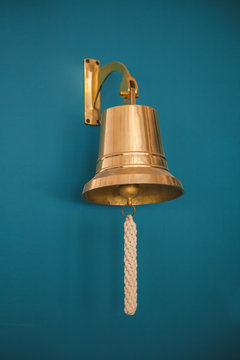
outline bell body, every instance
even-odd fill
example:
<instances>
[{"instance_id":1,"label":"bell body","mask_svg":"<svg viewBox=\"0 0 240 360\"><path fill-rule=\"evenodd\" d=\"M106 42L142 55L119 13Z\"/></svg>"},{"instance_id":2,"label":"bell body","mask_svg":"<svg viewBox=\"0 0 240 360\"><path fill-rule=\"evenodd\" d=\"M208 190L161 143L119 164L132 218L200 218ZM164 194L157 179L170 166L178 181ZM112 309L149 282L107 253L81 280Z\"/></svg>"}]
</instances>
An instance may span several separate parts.
<instances>
[{"instance_id":1,"label":"bell body","mask_svg":"<svg viewBox=\"0 0 240 360\"><path fill-rule=\"evenodd\" d=\"M100 138L99 154L97 163L96 174L93 179L86 184L83 190L83 196L85 199L96 203L110 205L126 205L126 199L121 195L120 190L123 185L137 185L138 189L137 195L132 200L132 204L136 205L162 202L176 198L183 194L183 188L180 181L174 177L169 173L162 143L157 114L156 110L148 106L138 105L124 105L111 108L104 111L102 115Z\"/></svg>"}]
</instances>

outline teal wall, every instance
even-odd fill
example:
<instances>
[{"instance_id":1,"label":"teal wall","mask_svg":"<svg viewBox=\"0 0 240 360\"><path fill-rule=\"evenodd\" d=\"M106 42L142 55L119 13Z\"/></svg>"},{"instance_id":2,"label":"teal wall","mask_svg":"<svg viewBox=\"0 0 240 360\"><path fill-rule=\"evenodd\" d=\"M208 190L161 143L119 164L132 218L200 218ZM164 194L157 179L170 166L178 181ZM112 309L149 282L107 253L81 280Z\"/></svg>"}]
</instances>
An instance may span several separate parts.
<instances>
[{"instance_id":1,"label":"teal wall","mask_svg":"<svg viewBox=\"0 0 240 360\"><path fill-rule=\"evenodd\" d=\"M151 360L240 360L240 249L239 212L240 74L240 3L236 1L79 1L77 0L0 1L0 223L0 360L46 360L50 359ZM114 60L124 62L138 82L140 97L138 102L158 109L165 152L171 172L182 180L185 190L183 198L167 203L138 207L135 219L138 225L139 305L135 317L127 317L123 312L123 216L119 207L106 207L86 203L80 198L84 183L94 175L98 150L99 128L86 127L83 122L83 60L87 57L99 59L103 65ZM121 76L115 72L104 86L102 96L103 109L122 103L118 94Z\"/></svg>"}]
</instances>

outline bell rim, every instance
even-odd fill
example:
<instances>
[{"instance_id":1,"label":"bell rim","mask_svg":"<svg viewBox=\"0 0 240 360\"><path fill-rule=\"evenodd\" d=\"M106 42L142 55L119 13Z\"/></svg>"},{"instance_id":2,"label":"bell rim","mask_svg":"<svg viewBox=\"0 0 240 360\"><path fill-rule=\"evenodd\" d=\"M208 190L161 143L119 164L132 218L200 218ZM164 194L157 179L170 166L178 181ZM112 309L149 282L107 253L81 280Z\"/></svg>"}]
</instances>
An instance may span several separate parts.
<instances>
[{"instance_id":1,"label":"bell rim","mask_svg":"<svg viewBox=\"0 0 240 360\"><path fill-rule=\"evenodd\" d=\"M137 184L146 189L142 201L137 198L132 200L134 205L140 205L158 203L176 199L184 194L184 190L181 181L164 169L152 168L131 167L131 168L116 169L106 170L96 174L89 182L85 184L82 194L85 200L95 203L105 205L117 205L121 206L125 204L125 200L120 198L114 194L115 198L112 196L108 199L110 191L114 192L118 188L123 185ZM152 192L154 190L154 196L148 197L148 191ZM161 193L166 195L161 199ZM104 197L104 193L106 193L106 200Z\"/></svg>"}]
</instances>

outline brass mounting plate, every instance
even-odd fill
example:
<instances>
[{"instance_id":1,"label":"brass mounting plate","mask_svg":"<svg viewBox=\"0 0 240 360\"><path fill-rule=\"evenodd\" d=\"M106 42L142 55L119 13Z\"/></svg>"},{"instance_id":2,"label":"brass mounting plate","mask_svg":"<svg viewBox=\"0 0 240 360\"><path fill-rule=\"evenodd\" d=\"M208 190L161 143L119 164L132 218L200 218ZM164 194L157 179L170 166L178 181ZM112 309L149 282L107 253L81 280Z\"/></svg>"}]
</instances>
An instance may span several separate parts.
<instances>
[{"instance_id":1,"label":"brass mounting plate","mask_svg":"<svg viewBox=\"0 0 240 360\"><path fill-rule=\"evenodd\" d=\"M101 111L100 96L100 92L94 106L94 102L96 98L98 86L98 75L100 67L100 61L95 59L84 59L84 101L85 109L84 113L85 117L85 124L90 125L101 125Z\"/></svg>"}]
</instances>

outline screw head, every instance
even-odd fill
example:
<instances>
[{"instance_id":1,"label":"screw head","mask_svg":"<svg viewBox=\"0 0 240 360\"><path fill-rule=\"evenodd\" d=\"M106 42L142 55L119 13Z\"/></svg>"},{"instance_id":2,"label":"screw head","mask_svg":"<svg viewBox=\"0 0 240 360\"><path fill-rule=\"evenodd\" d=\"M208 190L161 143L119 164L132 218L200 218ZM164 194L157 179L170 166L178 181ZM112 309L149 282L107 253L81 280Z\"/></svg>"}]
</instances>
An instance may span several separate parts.
<instances>
[{"instance_id":1,"label":"screw head","mask_svg":"<svg viewBox=\"0 0 240 360\"><path fill-rule=\"evenodd\" d=\"M86 63L89 63L91 61L88 59L86 59Z\"/></svg>"},{"instance_id":2,"label":"screw head","mask_svg":"<svg viewBox=\"0 0 240 360\"><path fill-rule=\"evenodd\" d=\"M100 120L97 120L97 124L100 124Z\"/></svg>"},{"instance_id":3,"label":"screw head","mask_svg":"<svg viewBox=\"0 0 240 360\"><path fill-rule=\"evenodd\" d=\"M99 65L100 64L99 61L96 61L96 64Z\"/></svg>"},{"instance_id":4,"label":"screw head","mask_svg":"<svg viewBox=\"0 0 240 360\"><path fill-rule=\"evenodd\" d=\"M90 123L90 119L86 119L86 122L89 123Z\"/></svg>"}]
</instances>

